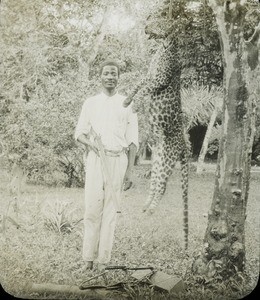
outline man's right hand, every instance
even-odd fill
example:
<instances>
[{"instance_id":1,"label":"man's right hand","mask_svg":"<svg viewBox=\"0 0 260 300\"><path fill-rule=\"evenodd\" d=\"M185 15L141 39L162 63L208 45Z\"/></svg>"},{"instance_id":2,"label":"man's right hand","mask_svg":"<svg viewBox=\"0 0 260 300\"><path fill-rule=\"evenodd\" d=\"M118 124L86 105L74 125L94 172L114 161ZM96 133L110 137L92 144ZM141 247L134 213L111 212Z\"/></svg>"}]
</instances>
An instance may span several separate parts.
<instances>
[{"instance_id":1,"label":"man's right hand","mask_svg":"<svg viewBox=\"0 0 260 300\"><path fill-rule=\"evenodd\" d=\"M98 147L95 141L94 142L90 140L89 136L88 136L84 134L83 134L79 136L77 140L82 144L89 150L90 150L94 151L98 156L99 154L99 152Z\"/></svg>"},{"instance_id":2,"label":"man's right hand","mask_svg":"<svg viewBox=\"0 0 260 300\"><path fill-rule=\"evenodd\" d=\"M97 155L99 156L99 151L95 143L93 143L89 141L86 146L88 149L94 151L96 154Z\"/></svg>"}]
</instances>

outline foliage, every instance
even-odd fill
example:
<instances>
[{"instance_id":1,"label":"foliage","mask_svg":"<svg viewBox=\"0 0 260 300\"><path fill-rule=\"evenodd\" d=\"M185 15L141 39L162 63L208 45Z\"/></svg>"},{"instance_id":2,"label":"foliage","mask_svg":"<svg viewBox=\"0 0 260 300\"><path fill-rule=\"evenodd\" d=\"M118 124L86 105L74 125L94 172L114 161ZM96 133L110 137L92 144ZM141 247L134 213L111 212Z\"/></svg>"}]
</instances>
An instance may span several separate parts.
<instances>
[{"instance_id":1,"label":"foliage","mask_svg":"<svg viewBox=\"0 0 260 300\"><path fill-rule=\"evenodd\" d=\"M223 93L221 87L212 87L210 90L208 86L202 86L198 84L194 84L188 88L182 88L181 93L182 104L183 112L187 120L187 128L189 129L198 124L207 125L212 114L215 109L221 112L223 100Z\"/></svg>"},{"instance_id":2,"label":"foliage","mask_svg":"<svg viewBox=\"0 0 260 300\"><path fill-rule=\"evenodd\" d=\"M11 165L15 160L28 171L32 182L73 186L82 186L84 177L82 159L82 151L74 141L73 134L82 103L86 98L99 90L100 83L97 75L100 62L108 57L117 59L121 66L121 75L119 89L121 93L127 94L131 89L146 73L152 56L161 42L148 37L148 27L166 28L170 26L175 36L179 38L183 66L182 79L182 88L193 88L195 82L201 86L220 86L222 78L222 66L215 22L213 21L212 12L205 3L192 8L188 1L138 1L119 1L79 0L71 2L57 1L10 0L1 2L0 19L0 36L2 56L0 68L0 125L1 147L4 146L6 157ZM145 113L149 99L144 99L139 113L140 135L141 141L146 139L147 117ZM249 34L257 16L255 10L249 10L247 29Z\"/></svg>"},{"instance_id":3,"label":"foliage","mask_svg":"<svg viewBox=\"0 0 260 300\"><path fill-rule=\"evenodd\" d=\"M17 162L28 171L32 182L54 184L59 184L70 186L83 184L83 176L82 151L74 141L73 136L79 112L84 99L98 90L100 84L96 74L99 62L108 56L122 57L122 66L124 70L139 67L142 63L142 56L135 62L135 56L130 53L128 47L133 47L135 37L140 33L136 30L132 31L133 36L127 48L121 46L126 43L125 37L117 37L108 32L102 49L100 48L94 64L87 59L91 52L98 36L98 31L107 12L107 6L97 1L90 1L91 6L83 1L79 1L72 4L66 4L61 1L52 2L46 1L41 2L29 1L11 1L2 3L0 36L3 53L2 67L0 71L1 81L0 131L7 154L10 163Z\"/></svg>"},{"instance_id":4,"label":"foliage","mask_svg":"<svg viewBox=\"0 0 260 300\"><path fill-rule=\"evenodd\" d=\"M151 15L147 25L146 31L152 37L163 38L170 35L179 41L180 53L181 62L183 66L182 75L182 84L184 88L196 81L201 85L206 85L210 86L215 85L220 86L222 83L223 71L220 47L216 23L211 9L206 4L206 2L197 2L178 0L165 0L156 7Z\"/></svg>"},{"instance_id":5,"label":"foliage","mask_svg":"<svg viewBox=\"0 0 260 300\"><path fill-rule=\"evenodd\" d=\"M76 209L72 207L71 203L67 203L58 199L55 200L49 200L45 206L43 212L43 217L45 226L50 230L54 230L56 232L60 234L65 233L70 233L75 227L79 220L75 220L75 215Z\"/></svg>"}]
</instances>

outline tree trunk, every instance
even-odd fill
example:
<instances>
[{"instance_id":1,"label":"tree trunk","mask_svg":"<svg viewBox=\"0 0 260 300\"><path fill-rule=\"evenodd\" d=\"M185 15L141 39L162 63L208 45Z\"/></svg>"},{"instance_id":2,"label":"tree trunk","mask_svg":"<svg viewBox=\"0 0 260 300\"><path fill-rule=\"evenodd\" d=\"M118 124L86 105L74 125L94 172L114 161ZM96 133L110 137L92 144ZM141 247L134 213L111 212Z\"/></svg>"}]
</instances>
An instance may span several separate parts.
<instances>
[{"instance_id":1,"label":"tree trunk","mask_svg":"<svg viewBox=\"0 0 260 300\"><path fill-rule=\"evenodd\" d=\"M193 271L198 274L211 278L218 274L225 279L230 277L239 271L243 272L245 264L245 226L246 210L249 187L252 143L252 139L254 123L254 116L251 93L252 94L251 86L247 81L247 77L248 67L253 72L257 72L259 52L255 53L254 63L248 65L248 59L254 46L247 47L243 39L243 22L245 15L244 2L235 0L229 1L224 1L213 0L209 0L209 3L216 15L222 48L224 68L225 71L223 84L224 88L223 118L222 135L220 143L213 199L212 205L208 217L208 224L204 239L204 250L201 256L195 260L193 267Z\"/></svg>"},{"instance_id":2,"label":"tree trunk","mask_svg":"<svg viewBox=\"0 0 260 300\"><path fill-rule=\"evenodd\" d=\"M205 157L207 152L209 141L213 127L215 123L218 112L218 107L216 106L211 116L203 142L202 146L198 159L197 170L197 174L201 174L203 170L204 162Z\"/></svg>"},{"instance_id":3,"label":"tree trunk","mask_svg":"<svg viewBox=\"0 0 260 300\"><path fill-rule=\"evenodd\" d=\"M5 152L4 149L4 145L2 141L0 141L0 159L3 155L4 157Z\"/></svg>"},{"instance_id":4,"label":"tree trunk","mask_svg":"<svg viewBox=\"0 0 260 300\"><path fill-rule=\"evenodd\" d=\"M60 285L49 283L42 283L40 284L34 283L26 285L26 291L29 295L36 293L42 295L54 295L54 299L58 295L64 299L66 297L74 299L82 298L83 299L97 299L95 300L104 299L108 299L110 296L110 299L124 299L125 294L121 293L115 293L110 290L106 290L102 285L87 289L81 289L77 286L73 285Z\"/></svg>"}]
</instances>

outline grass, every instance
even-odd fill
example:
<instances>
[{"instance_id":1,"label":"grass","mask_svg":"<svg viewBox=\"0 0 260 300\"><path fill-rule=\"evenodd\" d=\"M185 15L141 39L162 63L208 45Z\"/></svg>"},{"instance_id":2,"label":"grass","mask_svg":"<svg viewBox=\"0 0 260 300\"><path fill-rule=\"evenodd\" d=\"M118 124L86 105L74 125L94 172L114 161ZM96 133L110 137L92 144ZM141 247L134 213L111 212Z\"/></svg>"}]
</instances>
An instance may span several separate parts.
<instances>
[{"instance_id":1,"label":"grass","mask_svg":"<svg viewBox=\"0 0 260 300\"><path fill-rule=\"evenodd\" d=\"M189 271L193 260L202 248L203 239L207 224L207 214L212 200L214 184L214 175L212 171L199 175L192 173L190 178L189 229L189 251L184 251L184 236L182 228L182 214L181 187L179 169L175 171L169 182L166 193L155 214L151 216L147 216L140 211L149 189L149 180L144 177L147 166L137 166L135 170L134 187L123 193L122 212L118 217L111 265L146 266L152 266L165 273L184 279L186 290L176 298L164 292L159 292L146 285L133 288L130 284L125 287L129 299L224 299L237 299L253 290L258 279L259 269L259 203L260 187L259 183L260 173L253 173L247 210L246 229L247 280L235 281L229 283L203 285L196 280ZM19 297L26 296L35 299L40 298L53 299L54 295L33 294L27 291L25 287L27 283L48 283L74 285L79 285L85 280L98 274L97 270L84 272L84 264L81 257L83 224L81 220L84 212L84 189L55 188L27 185L24 192L19 200L19 213L17 217L9 207L9 215L20 225L19 229L6 219L6 229L0 233L0 279L3 286L8 292ZM11 197L7 191L7 177L5 173L1 173L0 197L0 215L4 217L8 205L11 201ZM127 279L128 275L123 271L108 271L107 279L110 284ZM104 278L100 277L90 282L94 284L104 284ZM56 294L55 299L68 299L68 297Z\"/></svg>"}]
</instances>

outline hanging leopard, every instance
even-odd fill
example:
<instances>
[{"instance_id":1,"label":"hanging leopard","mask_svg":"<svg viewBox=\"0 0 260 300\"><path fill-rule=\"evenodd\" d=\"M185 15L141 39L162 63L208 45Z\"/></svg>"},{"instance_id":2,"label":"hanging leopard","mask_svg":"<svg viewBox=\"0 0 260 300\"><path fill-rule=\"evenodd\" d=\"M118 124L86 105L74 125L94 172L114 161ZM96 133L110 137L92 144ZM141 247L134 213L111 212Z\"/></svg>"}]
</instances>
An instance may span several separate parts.
<instances>
[{"instance_id":1,"label":"hanging leopard","mask_svg":"<svg viewBox=\"0 0 260 300\"><path fill-rule=\"evenodd\" d=\"M184 226L185 250L188 246L188 184L189 162L189 149L184 129L180 90L180 85L181 67L180 63L177 39L170 35L164 41L158 49L151 62L149 70L146 77L131 92L124 102L124 106L128 106L138 93L139 96L137 100L141 99L140 95L150 94L150 99L148 113L149 123L154 143L150 187L149 195L145 203L143 210L152 214L165 192L167 183L170 176L177 161L180 159L182 179L182 194L184 206Z\"/></svg>"}]
</instances>

